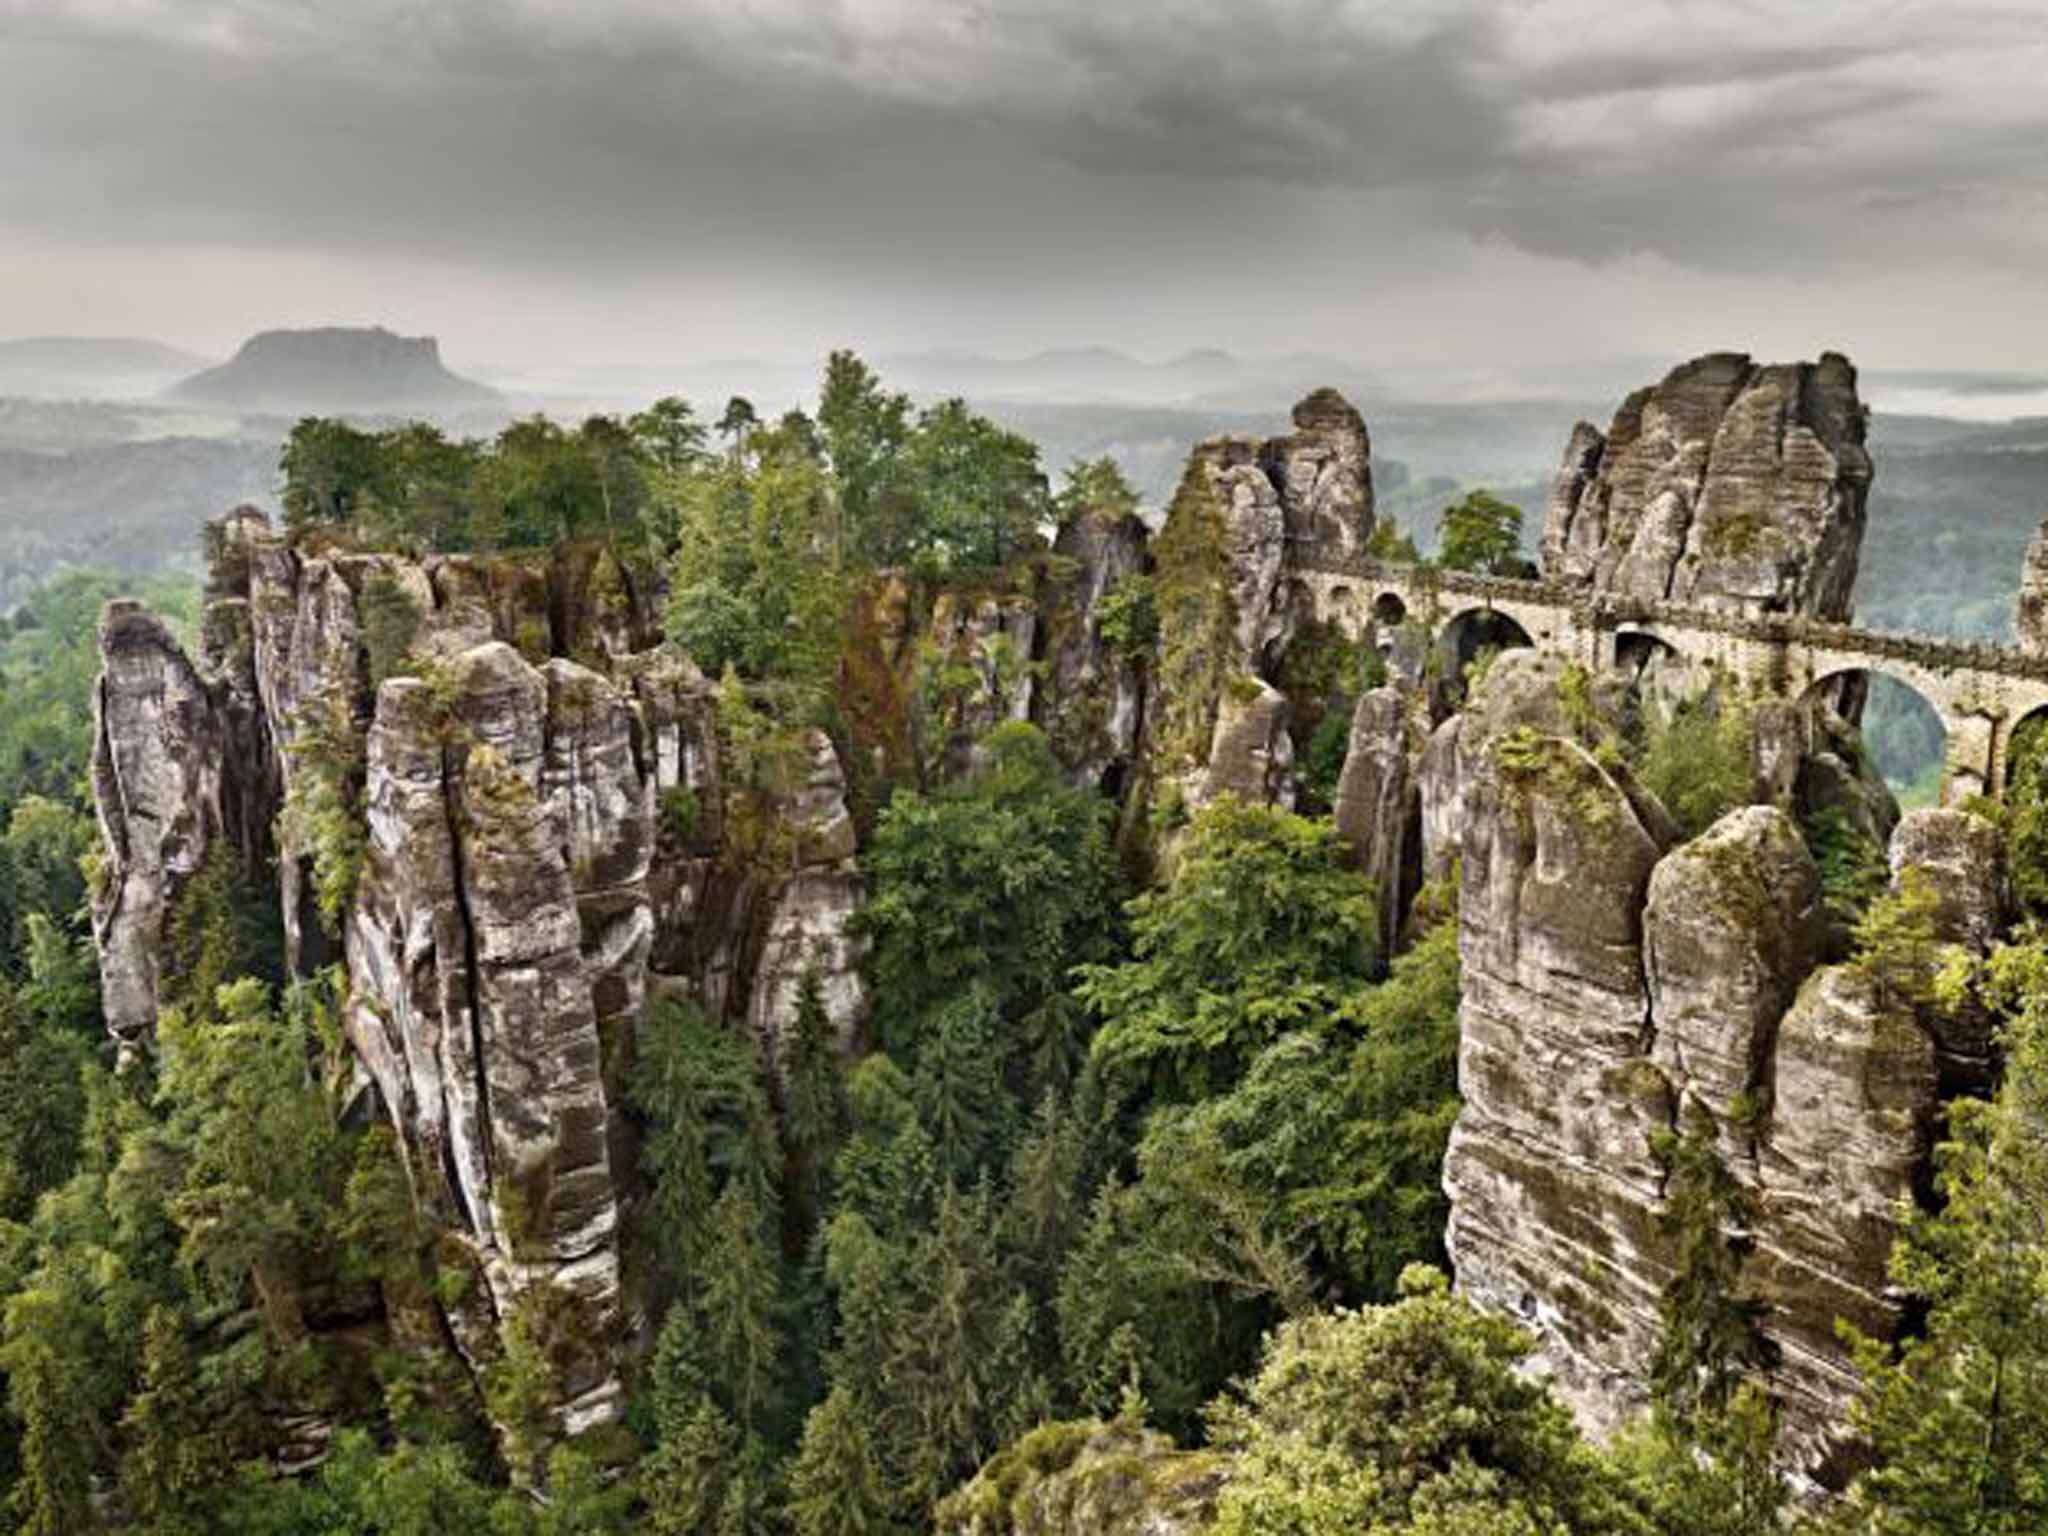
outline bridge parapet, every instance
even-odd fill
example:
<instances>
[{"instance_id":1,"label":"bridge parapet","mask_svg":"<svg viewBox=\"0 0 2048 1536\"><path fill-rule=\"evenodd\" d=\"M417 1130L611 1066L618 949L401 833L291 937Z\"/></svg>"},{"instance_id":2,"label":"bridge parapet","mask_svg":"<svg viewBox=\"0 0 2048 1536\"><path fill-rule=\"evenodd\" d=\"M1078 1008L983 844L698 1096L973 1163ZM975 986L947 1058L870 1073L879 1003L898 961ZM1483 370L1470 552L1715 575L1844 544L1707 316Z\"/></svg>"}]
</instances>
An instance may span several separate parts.
<instances>
[{"instance_id":1,"label":"bridge parapet","mask_svg":"<svg viewBox=\"0 0 2048 1536\"><path fill-rule=\"evenodd\" d=\"M1769 644L1809 646L1910 662L1934 672L1975 671L2048 682L2048 657L1984 641L1968 641L1921 632L1872 630L1849 624L1792 615L1757 616L1730 609L1597 593L1580 585L1535 579L1497 576L1379 560L1308 546L1296 556L1297 568L1408 591L1548 607L1577 613L1594 627L1605 629L1627 624L1708 632Z\"/></svg>"},{"instance_id":2,"label":"bridge parapet","mask_svg":"<svg viewBox=\"0 0 2048 1536\"><path fill-rule=\"evenodd\" d=\"M1303 540L1291 550L1295 570L1355 585L1365 594L1392 592L1433 618L1453 606L1482 605L1515 619L1539 648L1562 652L1596 667L1614 663L1620 635L1644 632L1689 661L1730 667L1750 685L1795 698L1826 678L1857 670L1886 673L1913 687L1936 709L1949 736L1948 781L1953 792L2001 792L2012 730L2027 714L2048 709L2048 657L2005 645L1920 633L1883 631L1798 615L1757 615L1711 604L1677 603L1594 591L1586 586L1536 579L1487 575L1346 554ZM1336 605L1347 624L1366 616L1349 603Z\"/></svg>"}]
</instances>

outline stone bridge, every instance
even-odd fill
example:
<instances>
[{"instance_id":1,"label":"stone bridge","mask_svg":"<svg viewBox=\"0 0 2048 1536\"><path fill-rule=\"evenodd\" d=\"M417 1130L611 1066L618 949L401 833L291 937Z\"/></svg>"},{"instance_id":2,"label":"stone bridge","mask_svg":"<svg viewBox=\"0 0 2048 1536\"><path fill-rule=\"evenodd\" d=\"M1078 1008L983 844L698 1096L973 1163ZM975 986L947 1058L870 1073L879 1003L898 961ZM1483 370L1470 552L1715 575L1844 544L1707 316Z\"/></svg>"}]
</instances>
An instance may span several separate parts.
<instances>
[{"instance_id":1,"label":"stone bridge","mask_svg":"<svg viewBox=\"0 0 2048 1536\"><path fill-rule=\"evenodd\" d=\"M1912 688L1936 710L1946 732L1943 797L1949 803L1973 794L2002 795L2013 732L2030 714L2048 708L2048 658L2004 646L1880 632L1796 616L1753 616L1729 609L1630 599L1572 584L1481 575L1416 565L1379 562L1312 547L1295 549L1292 576L1313 615L1357 639L1370 625L1419 621L1433 637L1475 613L1511 619L1532 646L1578 660L1593 672L1647 657L1661 647L1687 663L1722 669L1760 693L1802 699L1831 679L1853 674L1884 674Z\"/></svg>"}]
</instances>

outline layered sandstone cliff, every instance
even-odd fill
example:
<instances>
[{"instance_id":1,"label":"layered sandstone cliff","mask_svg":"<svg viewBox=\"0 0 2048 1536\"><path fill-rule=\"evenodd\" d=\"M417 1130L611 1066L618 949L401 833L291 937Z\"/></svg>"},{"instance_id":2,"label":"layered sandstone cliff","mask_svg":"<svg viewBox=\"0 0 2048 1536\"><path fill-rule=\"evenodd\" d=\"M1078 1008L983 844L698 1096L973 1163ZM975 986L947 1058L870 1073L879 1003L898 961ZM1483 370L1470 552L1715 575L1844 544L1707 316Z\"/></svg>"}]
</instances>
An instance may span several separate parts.
<instances>
[{"instance_id":1,"label":"layered sandstone cliff","mask_svg":"<svg viewBox=\"0 0 2048 1536\"><path fill-rule=\"evenodd\" d=\"M338 962L347 972L346 1031L398 1135L416 1200L442 1234L438 1261L472 1267L481 1285L448 1287L450 1331L476 1367L489 1363L511 1311L528 1303L573 1312L578 1348L560 1352L563 1424L572 1433L620 1411L619 1358L633 1325L620 1277L619 1216L629 1193L618 1077L651 989L677 988L750 1027L770 1054L792 1015L802 974L817 970L834 1023L857 1035L864 1006L850 921L859 893L842 770L828 739L810 739L811 771L772 814L796 832L775 871L733 870L721 856L720 750L714 689L682 658L658 649L631 575L600 552L568 549L534 561L315 553L293 547L246 511L217 525L200 663L189 661L156 619L119 603L105 617L95 776L107 857L95 912L111 1028L131 1050L145 1048L168 982L156 968L177 896L212 851L223 848L249 872L275 870L294 971ZM340 820L294 813L300 803L332 806Z\"/></svg>"},{"instance_id":2,"label":"layered sandstone cliff","mask_svg":"<svg viewBox=\"0 0 2048 1536\"><path fill-rule=\"evenodd\" d=\"M1632 597L1839 619L1849 617L1871 471L1854 367L1833 352L1812 363L1760 366L1742 354L1718 353L1695 359L1625 400L1606 433L1581 422L1567 447L1547 509L1541 550L1544 575Z\"/></svg>"}]
</instances>

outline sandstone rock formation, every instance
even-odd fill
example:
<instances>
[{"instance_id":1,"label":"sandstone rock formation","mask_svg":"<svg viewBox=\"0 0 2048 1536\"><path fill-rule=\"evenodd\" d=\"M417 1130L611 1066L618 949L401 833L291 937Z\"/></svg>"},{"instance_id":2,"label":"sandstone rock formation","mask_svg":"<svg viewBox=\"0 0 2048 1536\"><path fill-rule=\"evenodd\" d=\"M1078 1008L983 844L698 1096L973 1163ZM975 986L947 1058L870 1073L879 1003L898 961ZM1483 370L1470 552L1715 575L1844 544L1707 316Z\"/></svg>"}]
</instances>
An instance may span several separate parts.
<instances>
[{"instance_id":1,"label":"sandstone rock formation","mask_svg":"<svg viewBox=\"0 0 2048 1536\"><path fill-rule=\"evenodd\" d=\"M1358 866L1373 882L1379 899L1381 943L1390 950L1398 938L1406 910L1422 883L1422 809L1415 771L1425 740L1423 720L1416 697L1397 688L1383 687L1361 695L1353 714L1346 754L1334 798L1333 817Z\"/></svg>"},{"instance_id":2,"label":"sandstone rock formation","mask_svg":"<svg viewBox=\"0 0 2048 1536\"><path fill-rule=\"evenodd\" d=\"M2016 641L2021 649L2033 654L2048 654L2048 520L2044 520L2029 542L2023 561L2015 618Z\"/></svg>"},{"instance_id":3,"label":"sandstone rock formation","mask_svg":"<svg viewBox=\"0 0 2048 1536\"><path fill-rule=\"evenodd\" d=\"M157 1016L164 931L177 897L229 825L226 688L200 676L163 624L135 603L110 603L99 630L104 670L97 690L93 781L105 860L93 892L94 927L101 963L104 1014L116 1039L126 1048L146 1039Z\"/></svg>"},{"instance_id":4,"label":"sandstone rock formation","mask_svg":"<svg viewBox=\"0 0 2048 1536\"><path fill-rule=\"evenodd\" d=\"M1184 775L1206 764L1226 695L1245 679L1272 683L1299 628L1311 616L1297 573L1316 548L1347 554L1363 552L1374 530L1374 511L1367 432L1356 410L1333 390L1319 390L1295 406L1295 433L1268 441L1222 436L1196 444L1154 549L1158 571L1161 640L1153 690L1152 746L1171 774Z\"/></svg>"},{"instance_id":5,"label":"sandstone rock formation","mask_svg":"<svg viewBox=\"0 0 2048 1536\"><path fill-rule=\"evenodd\" d=\"M1606 434L1582 422L1567 448L1547 510L1541 561L1544 575L1631 597L1695 602L1756 613L1784 612L1841 620L1849 615L1871 471L1854 368L1845 357L1827 352L1817 363L1759 366L1744 355L1719 352L1679 366L1660 383L1629 396Z\"/></svg>"},{"instance_id":6,"label":"sandstone rock formation","mask_svg":"<svg viewBox=\"0 0 2048 1536\"><path fill-rule=\"evenodd\" d=\"M1291 809L1294 803L1293 744L1287 728L1287 701L1275 688L1255 678L1240 678L1227 685L1218 709L1206 771L1195 804L1205 804L1227 793L1250 804L1272 804Z\"/></svg>"},{"instance_id":7,"label":"sandstone rock formation","mask_svg":"<svg viewBox=\"0 0 2048 1536\"><path fill-rule=\"evenodd\" d=\"M440 1262L469 1264L483 1283L442 1304L454 1338L479 1371L495 1357L506 1316L529 1303L572 1309L583 1348L563 1355L561 1423L570 1432L617 1417L620 1353L630 1335L617 1243L626 1153L617 1075L651 992L681 990L754 1032L772 1061L804 973L817 970L835 1026L851 1041L864 1013L850 920L860 894L844 774L830 740L816 732L805 742L809 770L769 814L791 834L776 866L734 874L718 858L726 809L714 691L685 659L646 646L652 625L627 573L602 552L567 548L535 561L303 553L246 510L215 526L201 665L189 661L159 622L128 603L109 607L93 771L107 857L95 905L109 1020L129 1050L145 1048L162 999L158 960L180 891L209 856L227 854L253 873L275 866L294 970L341 960L349 976L345 1029L397 1132L417 1202L441 1230ZM320 822L286 813L272 849L272 814L315 788L359 808L364 844L339 912L318 909L315 874L332 888L342 855Z\"/></svg>"},{"instance_id":8,"label":"sandstone rock formation","mask_svg":"<svg viewBox=\"0 0 2048 1536\"><path fill-rule=\"evenodd\" d=\"M1296 404L1292 412L1295 433L1265 441L1260 453L1260 466L1278 493L1287 538L1314 541L1343 554L1361 554L1371 540L1375 519L1368 430L1358 411L1336 390L1322 387Z\"/></svg>"},{"instance_id":9,"label":"sandstone rock formation","mask_svg":"<svg viewBox=\"0 0 2048 1536\"><path fill-rule=\"evenodd\" d=\"M1047 635L1047 678L1035 701L1036 714L1058 753L1080 779L1115 791L1127 776L1137 756L1144 717L1144 661L1150 649L1150 636L1126 637L1120 645L1104 635L1103 620L1116 598L1134 590L1126 585L1145 576L1149 563L1146 525L1135 515L1085 510L1060 528L1053 547L1056 557L1073 563L1075 573L1046 593L1040 603Z\"/></svg>"},{"instance_id":10,"label":"sandstone rock formation","mask_svg":"<svg viewBox=\"0 0 2048 1536\"><path fill-rule=\"evenodd\" d=\"M1990 1046L1981 1021L1926 1018L1859 964L1823 965L1835 938L1820 898L1820 873L1789 807L1764 803L1733 810L1698 838L1672 848L1642 795L1562 734L1544 657L1497 661L1464 714L1440 729L1425 757L1425 805L1461 807L1461 1111L1444 1170L1453 1209L1448 1241L1462 1290L1480 1304L1521 1316L1542 1338L1541 1364L1590 1429L1614 1429L1646 1404L1660 1295L1678 1263L1656 1133L1681 1129L1689 1103L1712 1115L1720 1157L1752 1209L1742 1287L1760 1302L1765 1384L1782 1406L1786 1465L1822 1483L1840 1480L1855 1375L1834 1328L1838 1317L1882 1337L1902 1321L1886 1267L1900 1207L1923 1177L1943 1088L1983 1081ZM1937 895L1943 937L1983 945L2008 916L1996 830L1959 811L1924 811L1905 818L1890 845L1895 872L1918 867ZM1824 753L1810 754L1766 777L1797 782Z\"/></svg>"},{"instance_id":11,"label":"sandstone rock formation","mask_svg":"<svg viewBox=\"0 0 2048 1536\"><path fill-rule=\"evenodd\" d=\"M1121 1424L1090 1422L1044 1424L992 1459L975 1478L945 1500L934 1513L934 1529L943 1536L1196 1536L1210 1529L1218 1496L1228 1474L1228 1459L1218 1453L1181 1451L1163 1434Z\"/></svg>"}]
</instances>

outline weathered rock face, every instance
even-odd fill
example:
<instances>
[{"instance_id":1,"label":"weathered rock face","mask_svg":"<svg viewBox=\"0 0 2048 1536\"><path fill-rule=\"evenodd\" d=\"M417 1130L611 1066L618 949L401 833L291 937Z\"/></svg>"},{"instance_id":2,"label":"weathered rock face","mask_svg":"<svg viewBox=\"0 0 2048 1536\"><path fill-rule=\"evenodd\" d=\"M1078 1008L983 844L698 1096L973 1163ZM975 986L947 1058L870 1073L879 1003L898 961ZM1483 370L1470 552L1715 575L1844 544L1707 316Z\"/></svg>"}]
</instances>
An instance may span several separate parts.
<instances>
[{"instance_id":1,"label":"weathered rock face","mask_svg":"<svg viewBox=\"0 0 2048 1536\"><path fill-rule=\"evenodd\" d=\"M1575 430L1554 485L1541 546L1544 575L1631 597L1695 602L1756 613L1785 612L1841 620L1849 615L1871 471L1854 367L1833 352L1814 363L1760 366L1741 354L1721 353L1684 363L1658 384L1628 397L1605 435L1583 423Z\"/></svg>"},{"instance_id":2,"label":"weathered rock face","mask_svg":"<svg viewBox=\"0 0 2048 1536\"><path fill-rule=\"evenodd\" d=\"M1372 537L1375 519L1374 498L1370 472L1370 441L1365 422L1356 409L1336 391L1325 387L1310 394L1293 407L1294 434L1265 441L1260 454L1260 466L1279 494L1287 537L1298 540L1312 540L1345 554L1362 553Z\"/></svg>"},{"instance_id":3,"label":"weathered rock face","mask_svg":"<svg viewBox=\"0 0 2048 1536\"><path fill-rule=\"evenodd\" d=\"M1373 881L1379 897L1381 941L1391 950L1422 877L1422 806L1416 771L1426 738L1417 696L1389 686L1364 693L1354 711L1345 758L1334 798L1334 819L1358 867Z\"/></svg>"},{"instance_id":4,"label":"weathered rock face","mask_svg":"<svg viewBox=\"0 0 2048 1536\"><path fill-rule=\"evenodd\" d=\"M1650 1216L1662 1179L1648 1139L1674 1116L1673 1090L1647 1055L1648 993L1640 949L1643 898L1661 850L1616 782L1575 743L1522 722L1545 709L1540 667L1495 664L1465 717L1458 746L1464 805L1460 923L1462 977L1460 1083L1465 1102L1447 1153L1443 1182L1453 1204L1447 1243L1463 1291L1482 1305L1520 1316L1542 1331L1547 1365L1561 1390L1596 1425L1612 1424L1641 1398L1633 1373L1654 1347L1656 1298L1663 1279Z\"/></svg>"},{"instance_id":5,"label":"weathered rock face","mask_svg":"<svg viewBox=\"0 0 2048 1536\"><path fill-rule=\"evenodd\" d=\"M1044 1424L996 1457L971 1481L943 1501L934 1513L934 1529L943 1536L1197 1536L1211 1528L1216 1502L1229 1473L1229 1459L1219 1453L1180 1451L1166 1435L1111 1423L1084 1422Z\"/></svg>"},{"instance_id":6,"label":"weathered rock face","mask_svg":"<svg viewBox=\"0 0 2048 1536\"><path fill-rule=\"evenodd\" d=\"M644 889L653 803L632 756L623 703L605 681L565 660L537 673L507 644L490 641L456 660L446 703L417 678L394 678L381 687L369 744L366 793L371 849L349 924L350 1032L405 1137L413 1177L449 1229L471 1242L501 1319L535 1283L546 1282L577 1297L601 1333L618 1304L617 1193L609 1162L609 1121L598 1006L618 1020L637 1005L651 923ZM598 1357L567 1387L569 1428L610 1417L619 1407L615 1362Z\"/></svg>"},{"instance_id":7,"label":"weathered rock face","mask_svg":"<svg viewBox=\"0 0 2048 1536\"><path fill-rule=\"evenodd\" d=\"M1029 719L1035 690L1032 667L1038 623L1037 606L1028 596L987 594L974 599L943 592L933 604L927 639L933 661L975 681L973 687L951 690L943 751L944 769L951 774L964 773L970 765L974 743L999 721Z\"/></svg>"},{"instance_id":8,"label":"weathered rock face","mask_svg":"<svg viewBox=\"0 0 2048 1536\"><path fill-rule=\"evenodd\" d=\"M607 1421L620 1411L619 1355L630 1335L616 1239L630 1142L618 1113L621 1069L651 991L684 991L753 1030L773 1059L805 972L817 970L834 1024L854 1039L863 1011L850 920L859 892L844 774L827 737L809 739L810 771L770 813L790 836L776 867L733 876L720 861L726 806L713 688L680 656L627 649L649 630L637 596L607 555L558 550L544 563L300 554L245 512L217 528L201 667L189 662L159 622L129 605L112 605L105 623L95 778L108 860L96 910L110 1021L126 1042L144 1047L160 1006L157 960L181 886L220 847L252 871L268 867L272 812L303 774L338 782L361 809L366 843L335 946L310 898L313 848L289 841L275 861L295 969L344 960L350 981L346 1030L397 1131L417 1201L442 1231L441 1262L470 1264L482 1282L443 1310L471 1364L487 1365L509 1312L536 1297L573 1311L582 1347L557 1353L565 1430Z\"/></svg>"},{"instance_id":9,"label":"weathered rock face","mask_svg":"<svg viewBox=\"0 0 2048 1536\"><path fill-rule=\"evenodd\" d=\"M1245 679L1273 683L1298 629L1313 616L1299 572L1317 547L1334 552L1359 553L1370 539L1374 524L1369 446L1362 418L1337 392L1321 389L1295 407L1296 433L1267 441L1238 437L1211 438L1195 445L1155 549L1158 568L1161 642L1153 680L1152 745L1173 775L1205 764L1226 695Z\"/></svg>"},{"instance_id":10,"label":"weathered rock face","mask_svg":"<svg viewBox=\"0 0 2048 1536\"><path fill-rule=\"evenodd\" d=\"M1046 650L1047 682L1034 701L1037 714L1057 752L1082 781L1118 788L1135 760L1142 730L1145 680L1141 656L1131 644L1119 645L1104 635L1103 620L1116 596L1146 571L1149 563L1146 527L1137 516L1090 511L1070 519L1060 530L1053 546L1056 557L1073 562L1076 574L1048 594L1042 604L1049 632Z\"/></svg>"},{"instance_id":11,"label":"weathered rock face","mask_svg":"<svg viewBox=\"0 0 2048 1536\"><path fill-rule=\"evenodd\" d=\"M1890 841L1889 860L1896 891L1908 869L1917 870L1935 897L1936 936L1982 956L2007 931L2019 913L2009 881L2004 841L1995 825L1980 816L1953 809L1922 808L1902 815ZM1995 1022L1989 1011L1973 1002L1953 1011L1938 1011L1927 1020L1932 1030L1943 1096L1989 1093L1996 1075Z\"/></svg>"},{"instance_id":12,"label":"weathered rock face","mask_svg":"<svg viewBox=\"0 0 2048 1536\"><path fill-rule=\"evenodd\" d=\"M1855 1376L1834 1327L1840 1316L1881 1337L1901 1321L1885 1270L1899 1209L1923 1173L1943 1081L1985 1069L1989 1037L1966 1022L1927 1020L1853 964L1820 968L1832 941L1817 868L1788 805L1758 804L1730 812L1700 837L1669 850L1645 797L1559 735L1543 659L1501 658L1463 714L1440 728L1425 756L1425 803L1461 807L1461 1111L1444 1169L1453 1211L1448 1240L1462 1289L1479 1303L1523 1317L1542 1337L1541 1363L1591 1430L1613 1429L1646 1405L1661 1293L1678 1263L1654 1135L1681 1127L1688 1102L1712 1115L1721 1158L1754 1212L1742 1285L1761 1302L1766 1384L1782 1406L1787 1465L1822 1482L1839 1481ZM1995 830L1959 812L1919 812L1903 821L1891 847L1895 868L1920 867L1936 892L1944 937L1986 943L2007 913ZM1811 772L1811 753L1758 778L1792 788Z\"/></svg>"},{"instance_id":13,"label":"weathered rock face","mask_svg":"<svg viewBox=\"0 0 2048 1536\"><path fill-rule=\"evenodd\" d=\"M1278 691L1258 679L1244 678L1228 687L1219 705L1207 769L1195 801L1203 805L1227 793L1250 804L1271 804L1291 809L1294 803L1293 744L1287 728L1287 701Z\"/></svg>"},{"instance_id":14,"label":"weathered rock face","mask_svg":"<svg viewBox=\"0 0 2048 1536\"><path fill-rule=\"evenodd\" d=\"M179 894L228 825L246 823L250 817L231 813L227 804L228 688L201 677L162 623L134 603L110 603L99 630L104 669L97 692L93 780L105 858L93 899L95 935L101 959L103 1008L110 1029L124 1048L144 1041L154 1027L159 1001L159 965L167 922Z\"/></svg>"},{"instance_id":15,"label":"weathered rock face","mask_svg":"<svg viewBox=\"0 0 2048 1536\"><path fill-rule=\"evenodd\" d=\"M1701 836L1662 859L1652 875L1644 917L1645 959L1652 997L1653 1029L1650 1057L1679 1095L1699 1100L1731 1134L1723 1158L1753 1161L1754 1148L1740 1132L1755 1121L1779 1022L1808 972L1821 960L1827 935L1817 867L1793 820L1775 807L1753 806L1730 813Z\"/></svg>"},{"instance_id":16,"label":"weathered rock face","mask_svg":"<svg viewBox=\"0 0 2048 1536\"><path fill-rule=\"evenodd\" d=\"M2015 627L2019 648L2034 654L2048 653L2048 520L2044 520L2030 541L2023 562L2017 605Z\"/></svg>"},{"instance_id":17,"label":"weathered rock face","mask_svg":"<svg viewBox=\"0 0 2048 1536\"><path fill-rule=\"evenodd\" d=\"M1760 1329L1777 1354L1767 1382L1783 1406L1784 1450L1795 1467L1830 1480L1859 1382L1836 1334L1836 1319L1847 1319L1872 1336L1887 1337L1899 1326L1900 1307L1888 1287L1887 1263L1896 1233L1899 1202L1910 1199L1930 1147L1938 1080L1932 1039L1910 1007L1882 992L1857 966L1832 966L1813 974L1779 1026L1757 1198L1756 1249L1744 1271L1744 1284L1764 1305Z\"/></svg>"}]
</instances>

